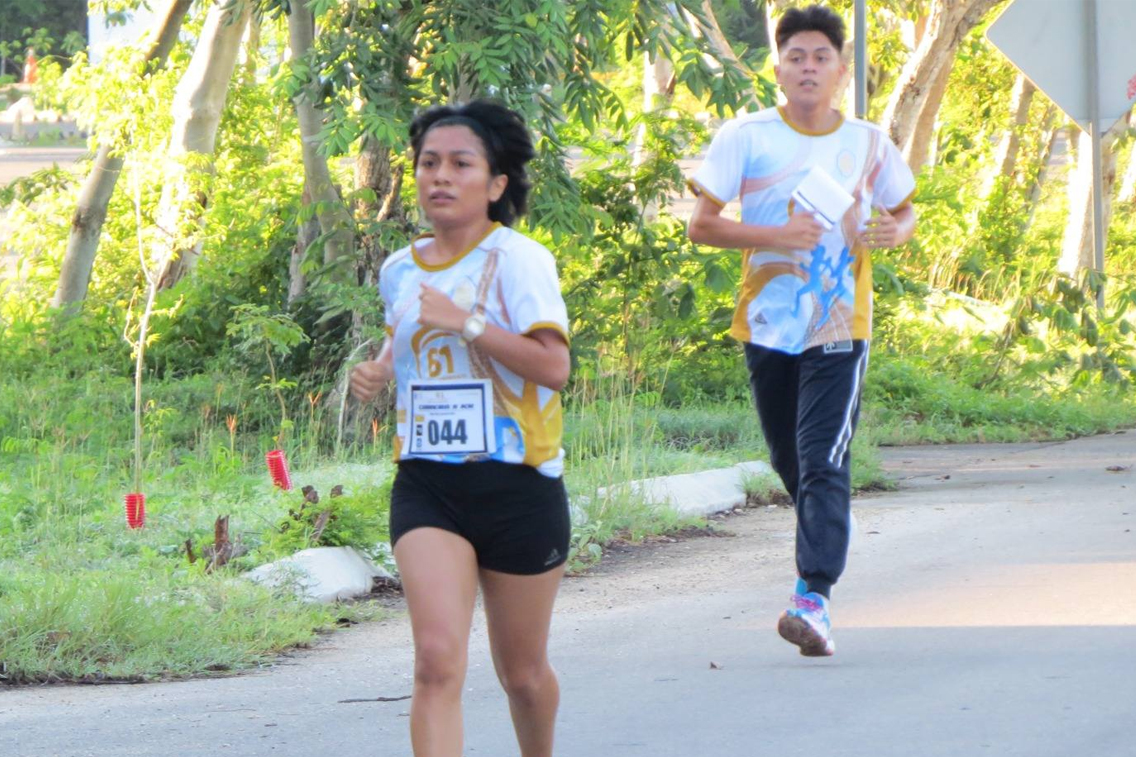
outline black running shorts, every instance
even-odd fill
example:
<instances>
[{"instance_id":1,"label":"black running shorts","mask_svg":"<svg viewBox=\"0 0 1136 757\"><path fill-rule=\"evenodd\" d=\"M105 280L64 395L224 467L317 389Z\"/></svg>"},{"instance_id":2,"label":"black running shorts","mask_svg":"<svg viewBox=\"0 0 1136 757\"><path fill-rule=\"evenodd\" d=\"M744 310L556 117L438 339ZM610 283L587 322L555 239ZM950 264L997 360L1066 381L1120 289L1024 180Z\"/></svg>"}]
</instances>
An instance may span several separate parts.
<instances>
[{"instance_id":1,"label":"black running shorts","mask_svg":"<svg viewBox=\"0 0 1136 757\"><path fill-rule=\"evenodd\" d=\"M549 478L528 465L489 461L455 464L418 459L400 461L392 489L390 509L390 534L392 549L401 536L416 528L431 527L442 529L463 537L474 547L479 567L509 574L530 575L542 573L563 564L567 557L571 528L567 495L562 478Z\"/></svg>"}]
</instances>

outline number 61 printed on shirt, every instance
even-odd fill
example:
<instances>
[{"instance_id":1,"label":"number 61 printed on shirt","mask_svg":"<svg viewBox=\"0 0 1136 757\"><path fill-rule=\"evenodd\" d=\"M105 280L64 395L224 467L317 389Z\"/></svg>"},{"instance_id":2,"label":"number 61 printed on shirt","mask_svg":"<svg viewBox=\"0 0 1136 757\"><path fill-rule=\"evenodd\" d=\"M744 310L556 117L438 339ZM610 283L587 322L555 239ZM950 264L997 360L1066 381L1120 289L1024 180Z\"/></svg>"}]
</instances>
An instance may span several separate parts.
<instances>
[{"instance_id":1,"label":"number 61 printed on shirt","mask_svg":"<svg viewBox=\"0 0 1136 757\"><path fill-rule=\"evenodd\" d=\"M452 380L413 380L409 382L409 418L411 425L408 435L411 455L463 455L490 454L497 450L493 414L493 389L491 380L456 379Z\"/></svg>"}]
</instances>

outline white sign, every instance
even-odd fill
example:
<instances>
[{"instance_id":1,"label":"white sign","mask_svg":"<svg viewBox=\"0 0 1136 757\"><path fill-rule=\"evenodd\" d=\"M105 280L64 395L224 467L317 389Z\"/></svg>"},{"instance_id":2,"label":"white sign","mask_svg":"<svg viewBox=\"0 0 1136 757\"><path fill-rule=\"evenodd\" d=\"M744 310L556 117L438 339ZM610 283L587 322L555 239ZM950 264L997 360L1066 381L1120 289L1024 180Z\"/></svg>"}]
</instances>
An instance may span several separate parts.
<instances>
[{"instance_id":1,"label":"white sign","mask_svg":"<svg viewBox=\"0 0 1136 757\"><path fill-rule=\"evenodd\" d=\"M458 379L454 380L409 381L410 402L409 406L410 426L409 433L410 455L459 455L490 454L496 450L492 384L490 380Z\"/></svg>"},{"instance_id":2,"label":"white sign","mask_svg":"<svg viewBox=\"0 0 1136 757\"><path fill-rule=\"evenodd\" d=\"M1099 133L1103 133L1130 110L1136 97L1136 0L1014 0L988 29L987 36L1038 88L1083 128L1087 128L1091 115L1091 76L1097 76L1099 97ZM1091 3L1096 5L1098 40L1089 39ZM1098 72L1089 71L1092 44L1097 46Z\"/></svg>"}]
</instances>

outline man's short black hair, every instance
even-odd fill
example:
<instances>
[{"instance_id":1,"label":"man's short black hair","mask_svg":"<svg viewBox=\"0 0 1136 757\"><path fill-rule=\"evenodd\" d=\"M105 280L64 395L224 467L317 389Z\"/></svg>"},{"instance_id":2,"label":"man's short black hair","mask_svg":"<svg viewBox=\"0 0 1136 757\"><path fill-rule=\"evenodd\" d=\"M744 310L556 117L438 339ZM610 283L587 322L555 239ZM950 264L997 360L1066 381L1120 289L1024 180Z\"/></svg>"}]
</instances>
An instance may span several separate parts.
<instances>
[{"instance_id":1,"label":"man's short black hair","mask_svg":"<svg viewBox=\"0 0 1136 757\"><path fill-rule=\"evenodd\" d=\"M816 31L824 34L831 42L838 54L842 54L845 38L845 25L841 16L826 6L816 4L803 8L793 8L786 11L779 21L776 30L775 36L779 51L791 37L801 32Z\"/></svg>"}]
</instances>

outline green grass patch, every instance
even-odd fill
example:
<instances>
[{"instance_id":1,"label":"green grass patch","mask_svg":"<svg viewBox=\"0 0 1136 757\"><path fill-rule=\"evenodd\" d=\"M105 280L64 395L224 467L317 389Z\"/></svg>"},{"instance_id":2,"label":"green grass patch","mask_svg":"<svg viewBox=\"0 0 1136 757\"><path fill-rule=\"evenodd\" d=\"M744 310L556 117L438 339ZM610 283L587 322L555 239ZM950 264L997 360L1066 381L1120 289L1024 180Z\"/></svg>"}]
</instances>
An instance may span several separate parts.
<instances>
[{"instance_id":1,"label":"green grass patch","mask_svg":"<svg viewBox=\"0 0 1136 757\"><path fill-rule=\"evenodd\" d=\"M337 616L327 607L303 604L283 594L276 594L233 575L205 575L198 571L178 569L153 558L143 571L135 560L93 569L77 568L60 572L4 564L0 587L0 680L10 683L66 681L130 681L164 679L243 669L264 663L283 650L310 643L319 630L332 628Z\"/></svg>"}]
</instances>

